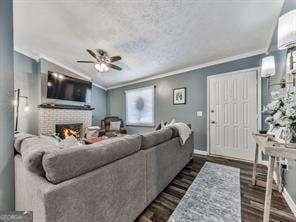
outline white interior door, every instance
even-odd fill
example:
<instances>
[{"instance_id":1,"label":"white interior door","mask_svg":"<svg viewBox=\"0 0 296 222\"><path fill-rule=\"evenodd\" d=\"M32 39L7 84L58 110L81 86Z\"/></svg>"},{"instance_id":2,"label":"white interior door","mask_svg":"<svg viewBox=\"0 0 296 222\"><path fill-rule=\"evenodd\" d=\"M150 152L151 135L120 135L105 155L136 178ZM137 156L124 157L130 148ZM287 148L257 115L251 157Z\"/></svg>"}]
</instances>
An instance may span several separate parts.
<instances>
[{"instance_id":1,"label":"white interior door","mask_svg":"<svg viewBox=\"0 0 296 222\"><path fill-rule=\"evenodd\" d=\"M218 75L208 77L208 93L209 95L208 108L209 116L208 114L209 146L210 154L225 156L248 160L252 160L254 156L255 143L251 133L257 131L257 71L241 71L233 73Z\"/></svg>"}]
</instances>

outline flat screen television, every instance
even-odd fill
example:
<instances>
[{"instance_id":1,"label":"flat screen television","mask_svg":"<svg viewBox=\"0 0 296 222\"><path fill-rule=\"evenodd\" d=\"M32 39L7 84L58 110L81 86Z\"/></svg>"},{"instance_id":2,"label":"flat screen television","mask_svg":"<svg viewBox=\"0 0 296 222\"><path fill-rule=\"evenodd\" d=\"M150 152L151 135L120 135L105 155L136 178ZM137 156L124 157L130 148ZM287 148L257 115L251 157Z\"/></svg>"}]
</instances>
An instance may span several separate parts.
<instances>
[{"instance_id":1,"label":"flat screen television","mask_svg":"<svg viewBox=\"0 0 296 222\"><path fill-rule=\"evenodd\" d=\"M53 72L49 71L48 73L47 86L47 98L52 99L68 100L71 101L84 102L90 104L91 96L92 83L90 82L60 74Z\"/></svg>"}]
</instances>

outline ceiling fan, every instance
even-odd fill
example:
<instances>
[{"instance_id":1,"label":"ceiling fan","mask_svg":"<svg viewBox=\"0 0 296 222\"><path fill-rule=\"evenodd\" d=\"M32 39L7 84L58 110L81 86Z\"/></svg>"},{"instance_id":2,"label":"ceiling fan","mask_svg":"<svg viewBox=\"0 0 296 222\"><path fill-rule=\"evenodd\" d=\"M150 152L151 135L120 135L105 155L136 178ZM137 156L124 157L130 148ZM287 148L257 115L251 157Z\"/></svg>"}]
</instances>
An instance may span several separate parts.
<instances>
[{"instance_id":1,"label":"ceiling fan","mask_svg":"<svg viewBox=\"0 0 296 222\"><path fill-rule=\"evenodd\" d=\"M95 64L94 66L96 70L97 70L100 72L105 72L109 71L109 67L110 68L117 70L122 70L122 68L111 63L121 60L121 56L115 56L109 57L106 51L105 51L101 49L97 49L95 53L93 50L87 49L85 50L96 60L94 61L76 61L79 63L90 63Z\"/></svg>"}]
</instances>

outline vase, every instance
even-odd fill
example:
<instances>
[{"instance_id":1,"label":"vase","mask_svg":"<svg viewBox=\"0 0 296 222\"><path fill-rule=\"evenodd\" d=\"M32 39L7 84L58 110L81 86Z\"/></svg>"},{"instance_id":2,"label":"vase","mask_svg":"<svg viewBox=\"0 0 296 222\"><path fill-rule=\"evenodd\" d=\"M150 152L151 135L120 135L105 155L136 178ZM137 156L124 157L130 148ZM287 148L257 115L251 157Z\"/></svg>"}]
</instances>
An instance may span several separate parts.
<instances>
[{"instance_id":1,"label":"vase","mask_svg":"<svg viewBox=\"0 0 296 222\"><path fill-rule=\"evenodd\" d=\"M291 129L288 127L275 127L274 130L273 130L276 141L283 143L290 143L292 141L293 135Z\"/></svg>"}]
</instances>

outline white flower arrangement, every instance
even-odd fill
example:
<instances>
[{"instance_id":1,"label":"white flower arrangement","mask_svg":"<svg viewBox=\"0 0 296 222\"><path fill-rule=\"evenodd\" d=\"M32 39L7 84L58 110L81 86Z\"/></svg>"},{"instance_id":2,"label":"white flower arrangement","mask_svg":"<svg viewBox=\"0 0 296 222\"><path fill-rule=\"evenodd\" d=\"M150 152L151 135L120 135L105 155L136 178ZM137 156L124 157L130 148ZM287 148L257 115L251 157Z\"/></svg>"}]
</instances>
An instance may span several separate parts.
<instances>
[{"instance_id":1,"label":"white flower arrangement","mask_svg":"<svg viewBox=\"0 0 296 222\"><path fill-rule=\"evenodd\" d=\"M273 101L266 105L266 106L263 111L271 115L265 119L265 122L269 124L270 126L269 133L272 133L275 128L283 130L284 127L286 129L284 133L287 133L287 129L289 129L291 134L290 137L294 136L295 138L296 132L296 93L292 91L287 93L286 95L282 95L280 92L276 91L271 93L271 98L272 96Z\"/></svg>"}]
</instances>

